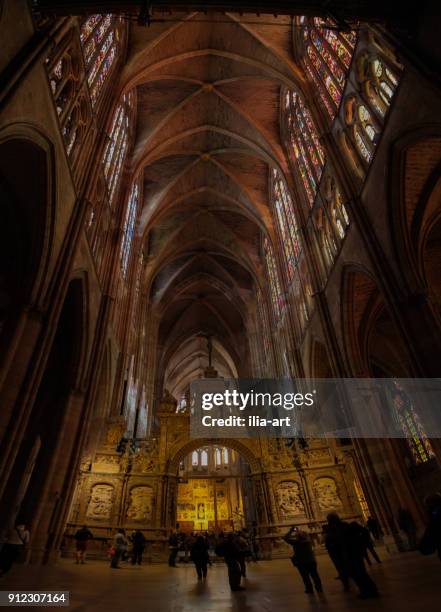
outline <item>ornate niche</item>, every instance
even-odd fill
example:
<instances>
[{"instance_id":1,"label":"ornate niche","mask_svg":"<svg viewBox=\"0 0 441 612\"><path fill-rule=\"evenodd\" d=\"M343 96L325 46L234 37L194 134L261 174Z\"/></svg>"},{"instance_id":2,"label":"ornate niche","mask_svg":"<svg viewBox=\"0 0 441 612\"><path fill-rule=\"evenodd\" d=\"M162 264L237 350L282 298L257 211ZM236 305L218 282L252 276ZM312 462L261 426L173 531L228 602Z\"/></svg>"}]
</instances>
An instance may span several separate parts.
<instances>
[{"instance_id":1,"label":"ornate niche","mask_svg":"<svg viewBox=\"0 0 441 612\"><path fill-rule=\"evenodd\" d=\"M92 486L86 512L87 518L97 520L110 520L114 496L114 486L107 483L97 483Z\"/></svg>"},{"instance_id":2,"label":"ornate niche","mask_svg":"<svg viewBox=\"0 0 441 612\"><path fill-rule=\"evenodd\" d=\"M146 442L137 454L132 458L132 473L149 473L157 470L159 461L158 452L158 445L156 439L152 439L151 441Z\"/></svg>"},{"instance_id":3,"label":"ornate niche","mask_svg":"<svg viewBox=\"0 0 441 612\"><path fill-rule=\"evenodd\" d=\"M95 460L92 464L92 468L94 472L116 473L120 472L120 463L121 463L119 455L111 454L97 454Z\"/></svg>"},{"instance_id":4,"label":"ornate niche","mask_svg":"<svg viewBox=\"0 0 441 612\"><path fill-rule=\"evenodd\" d=\"M277 506L280 520L285 521L296 518L305 514L305 510L299 483L293 480L286 480L278 483L275 493Z\"/></svg>"},{"instance_id":5,"label":"ornate niche","mask_svg":"<svg viewBox=\"0 0 441 612\"><path fill-rule=\"evenodd\" d=\"M318 506L321 511L325 513L341 509L343 508L343 504L338 492L336 481L331 477L325 476L327 477L320 477L315 480L313 487L314 495L317 501Z\"/></svg>"},{"instance_id":6,"label":"ornate niche","mask_svg":"<svg viewBox=\"0 0 441 612\"><path fill-rule=\"evenodd\" d=\"M131 521L140 521L144 523L148 522L151 520L153 512L153 488L148 485L139 485L131 488L129 495L129 500L126 514L126 518Z\"/></svg>"}]
</instances>

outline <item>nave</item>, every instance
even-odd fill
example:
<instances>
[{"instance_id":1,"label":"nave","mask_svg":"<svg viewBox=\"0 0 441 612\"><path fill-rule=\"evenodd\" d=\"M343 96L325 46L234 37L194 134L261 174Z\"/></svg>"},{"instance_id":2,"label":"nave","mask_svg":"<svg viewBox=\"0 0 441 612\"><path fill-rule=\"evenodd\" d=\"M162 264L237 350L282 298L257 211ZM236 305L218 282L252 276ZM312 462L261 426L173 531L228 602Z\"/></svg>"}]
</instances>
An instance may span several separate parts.
<instances>
[{"instance_id":1,"label":"nave","mask_svg":"<svg viewBox=\"0 0 441 612\"><path fill-rule=\"evenodd\" d=\"M83 566L74 565L72 559L64 559L56 567L18 568L1 584L2 588L21 589L25 583L28 589L70 590L70 612L106 612L110 609L125 612L149 610L153 612L258 612L303 612L332 610L357 612L364 610L412 612L424 609L431 609L441 596L441 584L439 580L439 560L434 557L422 557L416 553L404 553L389 557L381 546L378 551L383 560L382 564L373 566L372 574L379 587L382 597L376 600L360 601L354 587L350 593L343 593L341 585L335 578L335 569L326 555L318 555L318 563L325 591L322 596L304 594L300 578L288 559L257 562L248 565L248 578L243 581L247 590L234 594L229 589L225 564L220 563L209 569L207 581L198 584L193 565L173 569L160 564L136 567L124 565L117 575L104 562L92 561ZM412 576L412 580L403 580L403 576Z\"/></svg>"}]
</instances>

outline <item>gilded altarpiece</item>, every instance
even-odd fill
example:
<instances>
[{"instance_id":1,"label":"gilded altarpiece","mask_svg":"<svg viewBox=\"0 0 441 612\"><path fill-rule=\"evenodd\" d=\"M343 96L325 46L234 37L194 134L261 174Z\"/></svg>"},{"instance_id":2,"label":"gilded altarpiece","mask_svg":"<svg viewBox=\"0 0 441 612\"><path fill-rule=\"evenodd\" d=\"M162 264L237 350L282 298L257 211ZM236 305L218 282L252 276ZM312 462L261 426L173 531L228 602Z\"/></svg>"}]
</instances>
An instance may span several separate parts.
<instances>
[{"instance_id":1,"label":"gilded altarpiece","mask_svg":"<svg viewBox=\"0 0 441 612\"><path fill-rule=\"evenodd\" d=\"M218 529L229 514L228 490L221 484L214 490L212 483L203 479L179 483L179 463L188 455L200 446L221 445L235 450L249 467L249 476L245 493L248 509L244 508L247 522L256 525L262 553L267 558L287 555L289 551L281 538L291 525L296 525L310 532L318 544L323 524L329 511L337 511L344 519L355 520L361 518L361 508L354 485L355 474L350 445L343 447L325 440L309 440L301 445L296 441L269 439L219 440L192 440L189 436L189 418L187 413L176 413L176 404L170 396L165 395L158 412L159 432L157 437L145 439L135 451L116 452L118 445L125 432L124 422L110 424L105 442L94 457L85 457L81 466L67 530L65 550L73 550L73 534L80 525L87 524L94 535L94 552L100 557L106 554L108 543L116 528L122 526L129 533L135 529L141 529L148 542L146 553L146 560L165 560L168 550L167 542L170 531L179 522L192 524L196 529L212 529L215 521L214 500L216 494Z\"/></svg>"}]
</instances>

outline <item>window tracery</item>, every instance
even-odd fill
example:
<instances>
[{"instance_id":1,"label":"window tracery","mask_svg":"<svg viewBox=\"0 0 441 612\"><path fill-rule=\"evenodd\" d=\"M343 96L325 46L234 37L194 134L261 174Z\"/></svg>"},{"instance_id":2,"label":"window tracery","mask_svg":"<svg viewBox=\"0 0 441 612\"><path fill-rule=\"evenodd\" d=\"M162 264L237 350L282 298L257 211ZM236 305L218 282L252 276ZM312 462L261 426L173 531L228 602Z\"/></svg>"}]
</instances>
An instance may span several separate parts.
<instances>
[{"instance_id":1,"label":"window tracery","mask_svg":"<svg viewBox=\"0 0 441 612\"><path fill-rule=\"evenodd\" d=\"M306 194L309 206L312 206L318 189L326 158L324 149L319 140L318 132L308 107L300 95L296 91L285 90L284 121L287 131L289 155L294 167L299 175Z\"/></svg>"},{"instance_id":2,"label":"window tracery","mask_svg":"<svg viewBox=\"0 0 441 612\"><path fill-rule=\"evenodd\" d=\"M257 296L257 307L258 323L260 334L261 339L263 343L263 354L265 357L268 356L270 349L270 336L268 323L263 295L261 290L258 286L256 294Z\"/></svg>"},{"instance_id":3,"label":"window tracery","mask_svg":"<svg viewBox=\"0 0 441 612\"><path fill-rule=\"evenodd\" d=\"M135 181L132 186L128 200L123 230L123 236L121 246L121 254L120 256L121 268L124 278L127 276L133 239L135 234L135 226L137 217L139 201L139 182Z\"/></svg>"},{"instance_id":4,"label":"window tracery","mask_svg":"<svg viewBox=\"0 0 441 612\"><path fill-rule=\"evenodd\" d=\"M85 20L81 25L80 30L80 38L83 49L84 60L86 68L87 80L92 106L96 105L105 84L116 62L121 35L119 28L120 19L110 13L105 15L92 15Z\"/></svg>"},{"instance_id":5,"label":"window tracery","mask_svg":"<svg viewBox=\"0 0 441 612\"><path fill-rule=\"evenodd\" d=\"M265 237L263 243L263 249L269 288L269 292L276 322L280 320L284 311L285 303L280 283L275 259L272 247L268 237Z\"/></svg>"},{"instance_id":6,"label":"window tracery","mask_svg":"<svg viewBox=\"0 0 441 612\"><path fill-rule=\"evenodd\" d=\"M82 67L81 52L74 30L71 30L64 38L52 51L45 61L50 86L54 101L67 154L71 161L75 160L76 156L85 137L86 131L91 121L91 111L87 91L84 85L84 71Z\"/></svg>"},{"instance_id":7,"label":"window tracery","mask_svg":"<svg viewBox=\"0 0 441 612\"><path fill-rule=\"evenodd\" d=\"M426 434L410 399L404 390L398 382L394 380L393 385L392 399L396 417L401 428L415 464L420 464L428 462L435 456L430 442L427 438Z\"/></svg>"},{"instance_id":8,"label":"window tracery","mask_svg":"<svg viewBox=\"0 0 441 612\"><path fill-rule=\"evenodd\" d=\"M350 222L349 215L345 206L343 196L338 184L331 172L327 171L323 181L323 187L321 191L321 198L319 203L314 210L314 225L318 240L321 253L323 257L326 269L330 267L334 261L342 242L346 235Z\"/></svg>"},{"instance_id":9,"label":"window tracery","mask_svg":"<svg viewBox=\"0 0 441 612\"><path fill-rule=\"evenodd\" d=\"M104 150L103 161L104 178L107 184L109 196L109 202L113 204L119 183L121 173L126 156L128 151L130 132L132 122L134 103L134 92L125 93L120 103L115 110L110 128L108 134L108 140Z\"/></svg>"},{"instance_id":10,"label":"window tracery","mask_svg":"<svg viewBox=\"0 0 441 612\"><path fill-rule=\"evenodd\" d=\"M299 232L294 211L292 200L285 183L278 170L274 168L272 172L272 196L275 208L286 260L289 280L293 278L300 250L300 241Z\"/></svg>"},{"instance_id":11,"label":"window tracery","mask_svg":"<svg viewBox=\"0 0 441 612\"><path fill-rule=\"evenodd\" d=\"M305 70L317 89L321 103L326 110L331 120L335 117L341 101L353 55L357 40L357 36L354 31L342 32L338 30L334 21L330 19L300 17L299 22L303 35L303 49L302 58Z\"/></svg>"},{"instance_id":12,"label":"window tracery","mask_svg":"<svg viewBox=\"0 0 441 612\"><path fill-rule=\"evenodd\" d=\"M355 62L356 66L355 75L357 83L357 89L346 96L344 104L345 139L346 147L356 167L362 175L372 161L376 147L383 129L386 116L399 83L399 65L393 66L390 52L381 55L377 42L374 47L364 48L358 55Z\"/></svg>"},{"instance_id":13,"label":"window tracery","mask_svg":"<svg viewBox=\"0 0 441 612\"><path fill-rule=\"evenodd\" d=\"M271 199L274 204L283 249L287 266L288 280L295 305L301 328L308 319L311 292L310 288L309 275L304 254L302 253L301 240L294 209L293 202L285 183L279 171L274 168L271 175ZM274 304L274 294L272 300Z\"/></svg>"}]
</instances>

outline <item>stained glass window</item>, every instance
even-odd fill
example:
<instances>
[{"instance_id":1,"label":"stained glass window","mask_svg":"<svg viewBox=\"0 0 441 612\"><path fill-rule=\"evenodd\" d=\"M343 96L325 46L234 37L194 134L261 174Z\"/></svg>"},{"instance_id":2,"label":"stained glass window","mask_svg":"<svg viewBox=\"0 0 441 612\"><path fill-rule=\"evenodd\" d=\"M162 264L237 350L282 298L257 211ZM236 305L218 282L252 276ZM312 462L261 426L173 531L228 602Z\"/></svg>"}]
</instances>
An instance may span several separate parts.
<instances>
[{"instance_id":1,"label":"stained glass window","mask_svg":"<svg viewBox=\"0 0 441 612\"><path fill-rule=\"evenodd\" d=\"M135 227L138 209L139 199L139 184L136 180L133 184L129 197L123 229L123 235L121 247L121 254L120 258L121 264L121 269L124 277L126 277L129 263L132 244L135 232Z\"/></svg>"},{"instance_id":2,"label":"stained glass window","mask_svg":"<svg viewBox=\"0 0 441 612\"><path fill-rule=\"evenodd\" d=\"M312 20L303 19L302 23L303 29L303 40L305 52L303 56L304 65L307 73L317 88L320 100L332 120L335 116L340 104L357 38L355 32L341 33L337 29L335 24L331 19L324 21L319 17Z\"/></svg>"},{"instance_id":3,"label":"stained glass window","mask_svg":"<svg viewBox=\"0 0 441 612\"><path fill-rule=\"evenodd\" d=\"M263 245L266 267L269 284L269 291L276 321L280 319L285 307L284 297L282 292L275 259L272 247L267 237L265 237L264 240Z\"/></svg>"},{"instance_id":4,"label":"stained glass window","mask_svg":"<svg viewBox=\"0 0 441 612\"><path fill-rule=\"evenodd\" d=\"M343 197L339 188L335 183L334 185L332 201L330 206L332 218L333 221L337 230L338 235L340 239L343 239L346 233L346 229L349 224L349 218L348 213L345 206L343 202Z\"/></svg>"},{"instance_id":5,"label":"stained glass window","mask_svg":"<svg viewBox=\"0 0 441 612\"><path fill-rule=\"evenodd\" d=\"M396 417L402 430L415 463L419 464L427 462L434 457L433 449L426 435L423 427L408 395L397 381L393 381L392 399Z\"/></svg>"},{"instance_id":6,"label":"stained glass window","mask_svg":"<svg viewBox=\"0 0 441 612\"><path fill-rule=\"evenodd\" d=\"M384 49L384 60L380 53L381 47L378 41L370 48L364 49L356 58L357 69L355 73L359 86L359 92L348 95L345 100L344 109L345 122L348 127L346 133L351 141L349 154L354 160L355 166L359 167L359 158L362 162L361 172L370 164L374 156L375 148L381 133L386 115L391 103L399 82L398 72L403 68L397 61L392 69L393 55L391 50Z\"/></svg>"},{"instance_id":7,"label":"stained glass window","mask_svg":"<svg viewBox=\"0 0 441 612\"><path fill-rule=\"evenodd\" d=\"M294 274L300 250L300 244L297 225L292 200L289 194L285 183L277 169L273 169L272 174L272 182L273 198L283 245L288 271L288 276L291 281Z\"/></svg>"},{"instance_id":8,"label":"stained glass window","mask_svg":"<svg viewBox=\"0 0 441 612\"><path fill-rule=\"evenodd\" d=\"M263 295L261 290L257 287L257 300L258 322L260 334L260 337L263 342L263 353L264 360L269 355L270 347L270 340L268 323Z\"/></svg>"},{"instance_id":9,"label":"stained glass window","mask_svg":"<svg viewBox=\"0 0 441 612\"><path fill-rule=\"evenodd\" d=\"M288 146L291 158L300 176L310 207L313 204L325 161L325 152L319 140L318 133L308 107L298 93L288 90L285 99L285 121L288 133Z\"/></svg>"},{"instance_id":10,"label":"stained glass window","mask_svg":"<svg viewBox=\"0 0 441 612\"><path fill-rule=\"evenodd\" d=\"M123 96L122 100L115 111L108 135L108 140L104 150L103 165L104 175L108 189L110 203L113 202L119 183L121 173L128 149L130 123L132 115L133 91Z\"/></svg>"},{"instance_id":11,"label":"stained glass window","mask_svg":"<svg viewBox=\"0 0 441 612\"><path fill-rule=\"evenodd\" d=\"M82 24L80 30L80 37L83 48L83 52L87 75L87 81L89 88L92 105L95 106L97 102L117 57L118 53L119 34L118 29L118 20L116 16L109 14L104 15L93 15L87 18Z\"/></svg>"},{"instance_id":12,"label":"stained glass window","mask_svg":"<svg viewBox=\"0 0 441 612\"><path fill-rule=\"evenodd\" d=\"M202 450L201 455L201 466L208 466L208 453L206 450Z\"/></svg>"},{"instance_id":13,"label":"stained glass window","mask_svg":"<svg viewBox=\"0 0 441 612\"><path fill-rule=\"evenodd\" d=\"M91 115L88 100L87 90L84 86L84 74L81 68L82 64L81 51L76 35L76 31L70 30L55 48L51 52L45 62L48 73L49 81L67 154L72 164L75 159L86 133L86 129L91 120Z\"/></svg>"},{"instance_id":14,"label":"stained glass window","mask_svg":"<svg viewBox=\"0 0 441 612\"><path fill-rule=\"evenodd\" d=\"M361 79L364 80L364 87L368 98L374 109L379 115L382 120L389 108L399 82L397 74L391 68L387 67L385 63L378 55L370 56L366 53L360 57L360 62L363 66L363 70Z\"/></svg>"}]
</instances>

